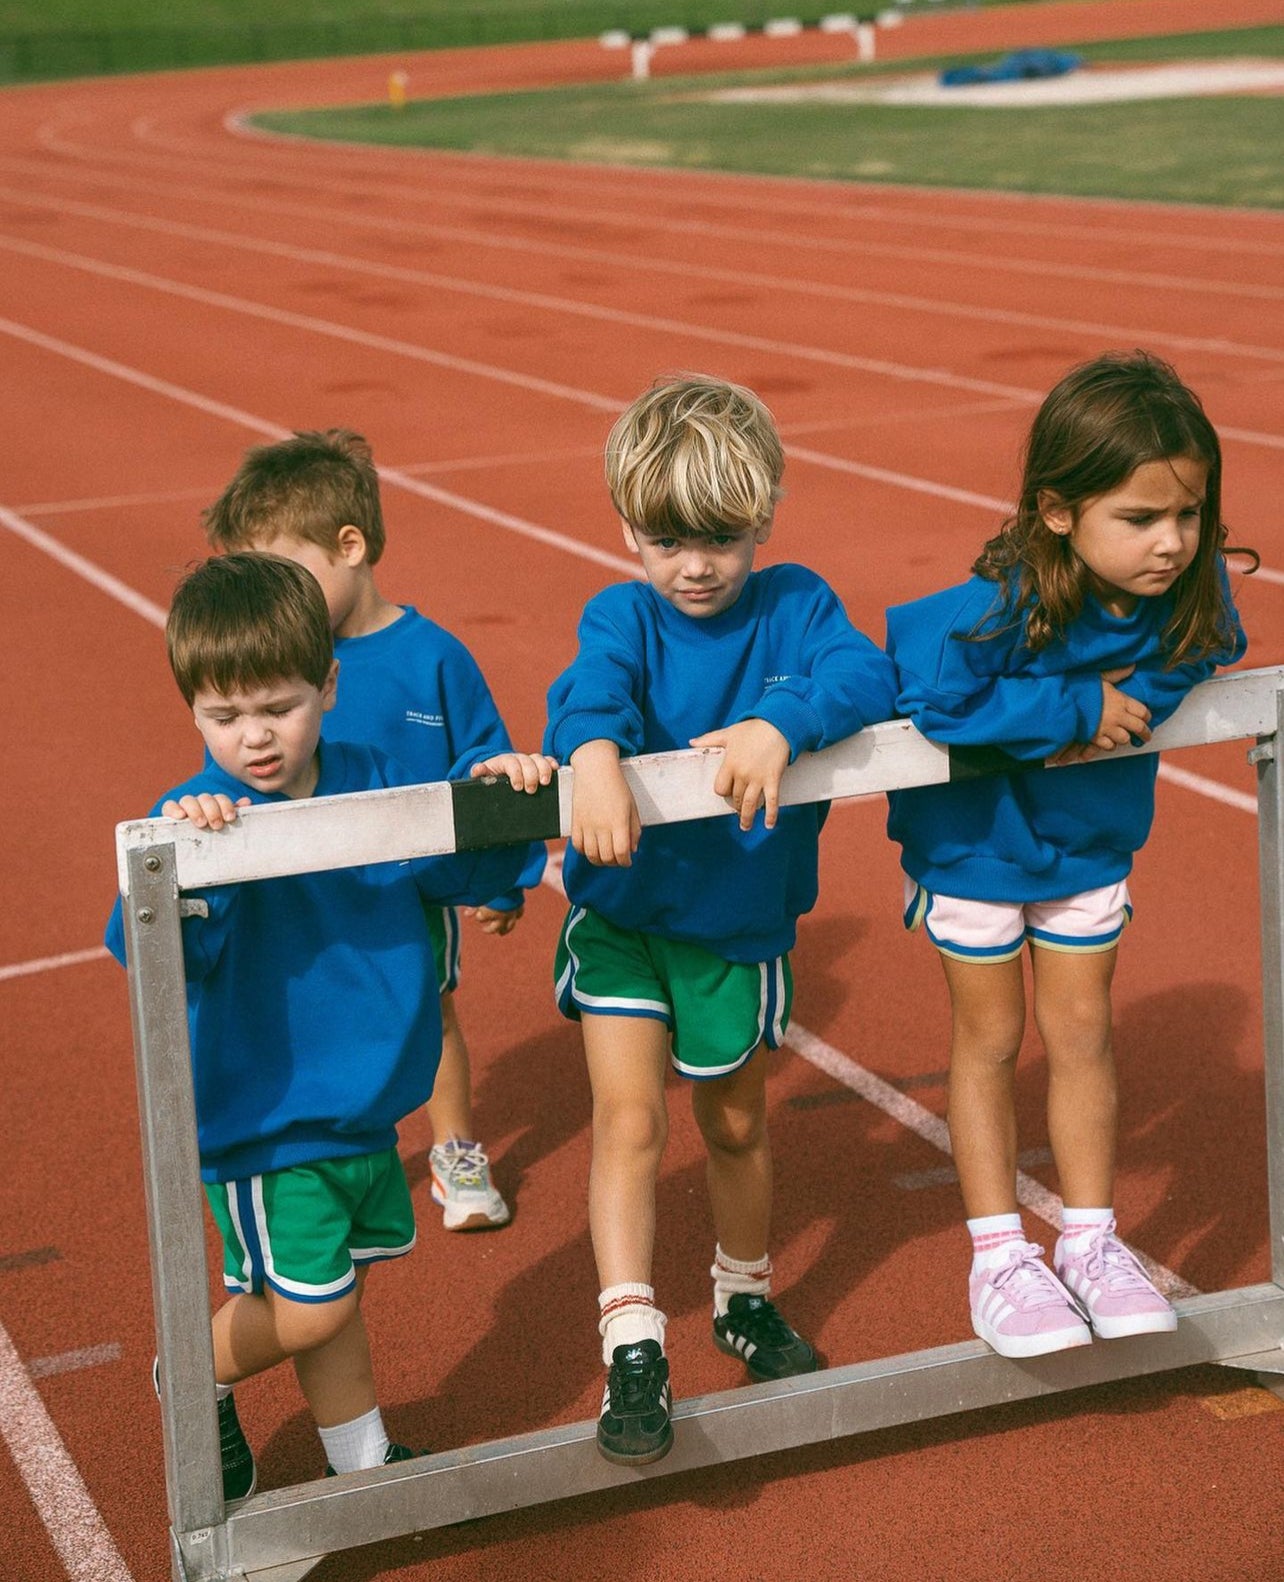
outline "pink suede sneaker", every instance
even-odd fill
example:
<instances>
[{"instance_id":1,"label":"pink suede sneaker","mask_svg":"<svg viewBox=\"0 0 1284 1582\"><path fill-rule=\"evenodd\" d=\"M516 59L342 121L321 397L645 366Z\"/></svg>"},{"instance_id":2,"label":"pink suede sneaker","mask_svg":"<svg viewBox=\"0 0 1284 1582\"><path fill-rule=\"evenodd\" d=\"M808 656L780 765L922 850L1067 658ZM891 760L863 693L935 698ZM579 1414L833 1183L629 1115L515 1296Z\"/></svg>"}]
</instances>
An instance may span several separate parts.
<instances>
[{"instance_id":1,"label":"pink suede sneaker","mask_svg":"<svg viewBox=\"0 0 1284 1582\"><path fill-rule=\"evenodd\" d=\"M969 1278L972 1325L977 1335L1003 1357L1026 1358L1090 1343L1092 1334L1067 1290L1041 1260L1042 1247L1015 1240L1005 1261L996 1267L980 1270Z\"/></svg>"},{"instance_id":2,"label":"pink suede sneaker","mask_svg":"<svg viewBox=\"0 0 1284 1582\"><path fill-rule=\"evenodd\" d=\"M1071 1292L1097 1335L1103 1338L1119 1338L1136 1334L1176 1330L1178 1316L1147 1276L1138 1260L1115 1234L1115 1221L1111 1220L1092 1233L1079 1252L1068 1251L1064 1237L1057 1244L1055 1256L1057 1274Z\"/></svg>"}]
</instances>

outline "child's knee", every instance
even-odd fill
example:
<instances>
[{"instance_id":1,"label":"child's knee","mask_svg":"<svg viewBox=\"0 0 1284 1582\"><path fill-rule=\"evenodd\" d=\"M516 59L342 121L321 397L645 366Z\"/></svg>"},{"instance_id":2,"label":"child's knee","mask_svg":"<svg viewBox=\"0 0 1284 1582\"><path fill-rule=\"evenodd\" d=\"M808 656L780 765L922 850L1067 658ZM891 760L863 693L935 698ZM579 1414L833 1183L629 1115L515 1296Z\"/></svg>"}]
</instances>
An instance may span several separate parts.
<instances>
[{"instance_id":1,"label":"child's knee","mask_svg":"<svg viewBox=\"0 0 1284 1582\"><path fill-rule=\"evenodd\" d=\"M732 1094L720 1092L718 1083L708 1083L696 1088L693 1106L698 1125L707 1146L728 1154L745 1154L761 1146L766 1139L766 1113L765 1092Z\"/></svg>"},{"instance_id":2,"label":"child's knee","mask_svg":"<svg viewBox=\"0 0 1284 1582\"><path fill-rule=\"evenodd\" d=\"M668 1125L667 1110L662 1102L612 1100L595 1104L593 1118L594 1147L607 1149L616 1154L659 1156L667 1143Z\"/></svg>"},{"instance_id":3,"label":"child's knee","mask_svg":"<svg viewBox=\"0 0 1284 1582\"><path fill-rule=\"evenodd\" d=\"M333 1301L321 1302L296 1302L272 1292L270 1298L278 1341L285 1355L294 1355L313 1350L328 1343L344 1330L358 1311L359 1290L354 1290Z\"/></svg>"}]
</instances>

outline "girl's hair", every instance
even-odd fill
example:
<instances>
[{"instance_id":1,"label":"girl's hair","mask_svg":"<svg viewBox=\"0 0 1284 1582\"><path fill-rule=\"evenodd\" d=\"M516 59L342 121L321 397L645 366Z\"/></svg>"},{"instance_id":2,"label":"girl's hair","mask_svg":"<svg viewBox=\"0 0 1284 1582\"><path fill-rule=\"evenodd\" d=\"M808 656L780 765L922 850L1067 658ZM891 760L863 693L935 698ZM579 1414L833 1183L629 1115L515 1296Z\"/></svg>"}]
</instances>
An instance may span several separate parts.
<instances>
[{"instance_id":1,"label":"girl's hair","mask_svg":"<svg viewBox=\"0 0 1284 1582\"><path fill-rule=\"evenodd\" d=\"M696 374L661 379L629 406L613 426L606 445L605 462L607 482L615 509L634 531L653 537L687 538L754 529L772 521L785 462L774 420L762 401L750 390L714 377Z\"/></svg>"},{"instance_id":2,"label":"girl's hair","mask_svg":"<svg viewBox=\"0 0 1284 1582\"><path fill-rule=\"evenodd\" d=\"M1027 645L1035 652L1061 636L1081 611L1091 576L1068 536L1052 532L1038 508L1040 493L1053 493L1076 517L1083 503L1121 486L1137 468L1149 462L1185 458L1204 463L1208 470L1196 556L1174 584L1174 609L1162 636L1169 666L1224 650L1233 637L1233 616L1221 588L1220 561L1225 552L1257 556L1253 550L1225 550L1227 531L1221 520L1221 451L1218 437L1199 400L1167 363L1143 351L1104 354L1069 371L1042 402L1025 446L1022 484L1017 510L987 544L972 568L975 573L1005 586L1004 606L1016 624L1025 621ZM995 634L989 621L977 637Z\"/></svg>"}]
</instances>

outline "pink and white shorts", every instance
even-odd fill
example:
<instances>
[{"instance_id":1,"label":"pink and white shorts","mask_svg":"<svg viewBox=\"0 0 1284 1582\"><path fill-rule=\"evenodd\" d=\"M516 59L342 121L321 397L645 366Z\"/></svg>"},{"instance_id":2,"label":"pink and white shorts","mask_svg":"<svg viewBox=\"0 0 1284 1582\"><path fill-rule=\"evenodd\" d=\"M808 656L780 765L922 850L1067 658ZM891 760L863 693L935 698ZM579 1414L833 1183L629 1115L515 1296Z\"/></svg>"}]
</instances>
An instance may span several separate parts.
<instances>
[{"instance_id":1,"label":"pink and white shorts","mask_svg":"<svg viewBox=\"0 0 1284 1582\"><path fill-rule=\"evenodd\" d=\"M923 928L930 940L942 954L958 960L986 963L1007 961L1019 955L1027 939L1032 946L1074 953L1104 952L1114 948L1133 911L1125 881L1048 902L1000 903L958 898L931 892L906 876L904 922L910 932Z\"/></svg>"}]
</instances>

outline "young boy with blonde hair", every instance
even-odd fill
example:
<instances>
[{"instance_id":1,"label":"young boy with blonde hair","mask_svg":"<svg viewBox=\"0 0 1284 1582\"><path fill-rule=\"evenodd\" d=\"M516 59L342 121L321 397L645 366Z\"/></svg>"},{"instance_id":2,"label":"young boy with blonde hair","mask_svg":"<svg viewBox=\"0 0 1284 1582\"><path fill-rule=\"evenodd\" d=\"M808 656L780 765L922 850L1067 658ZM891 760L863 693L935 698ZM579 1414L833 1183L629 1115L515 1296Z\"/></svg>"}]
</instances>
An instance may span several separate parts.
<instances>
[{"instance_id":1,"label":"young boy with blonde hair","mask_svg":"<svg viewBox=\"0 0 1284 1582\"><path fill-rule=\"evenodd\" d=\"M408 1253L415 1241L414 1215L397 1148L397 1124L428 1097L442 1025L425 908L496 893L513 882L528 852L521 846L290 876L198 891L206 912L182 921L201 1178L224 1245L224 1283L233 1294L212 1318L225 1501L253 1492L257 1468L236 1414L232 1386L290 1357L319 1430L330 1472L345 1473L416 1455L388 1439L377 1403L361 1298L369 1265ZM170 665L210 755L205 768L158 802L151 812L220 831L248 804L373 790L414 783L413 775L373 748L320 740L322 717L334 707L337 679L330 620L321 588L306 569L274 555L232 554L205 562L179 584L166 625ZM503 753L476 768L531 791L551 777L553 765L537 757ZM126 961L120 899L106 931L109 949Z\"/></svg>"},{"instance_id":2,"label":"young boy with blonde hair","mask_svg":"<svg viewBox=\"0 0 1284 1582\"><path fill-rule=\"evenodd\" d=\"M658 1460L673 1443L664 1320L652 1284L656 1181L667 1134L666 1066L689 1078L695 1117L705 1142L716 1245L713 1264L713 1341L762 1381L810 1371L818 1366L815 1349L786 1323L770 1300L769 1236L772 1184L765 1083L769 1050L779 1047L789 1020L796 921L816 900L818 840L827 805L778 806L781 775L797 753L824 747L894 713L894 673L884 654L851 626L836 595L819 576L795 564L752 570L757 549L771 533L785 459L773 419L752 392L716 379L692 375L658 383L623 412L606 443L606 477L627 545L639 557L645 580L610 587L589 601L579 626L579 656L550 689L546 751L574 767L572 834L563 874L570 905L555 964L559 1007L581 1023L593 1099L590 1225L601 1290L599 1326L608 1373L596 1441L606 1459L625 1464ZM690 747L718 748L723 756L714 787L736 810L726 817L641 829L637 810L620 766L621 757Z\"/></svg>"},{"instance_id":3,"label":"young boy with blonde hair","mask_svg":"<svg viewBox=\"0 0 1284 1582\"><path fill-rule=\"evenodd\" d=\"M509 737L478 665L460 640L413 608L390 602L381 594L374 574L386 546L378 476L367 441L351 431L301 432L280 443L252 448L220 497L202 515L208 538L215 550L262 550L293 559L314 573L325 593L345 682L323 729L326 739L372 743L402 763L426 783L444 780L452 768L512 750ZM447 907L434 909L431 924L440 991L443 1034L441 1060L427 1111L434 1141L430 1154L431 1191L449 1230L493 1229L509 1222L509 1208L495 1186L473 1117L469 1055L454 1003L460 968L459 912ZM506 936L522 916L524 889L539 883L545 858L540 845L512 890L474 909L482 931Z\"/></svg>"}]
</instances>

